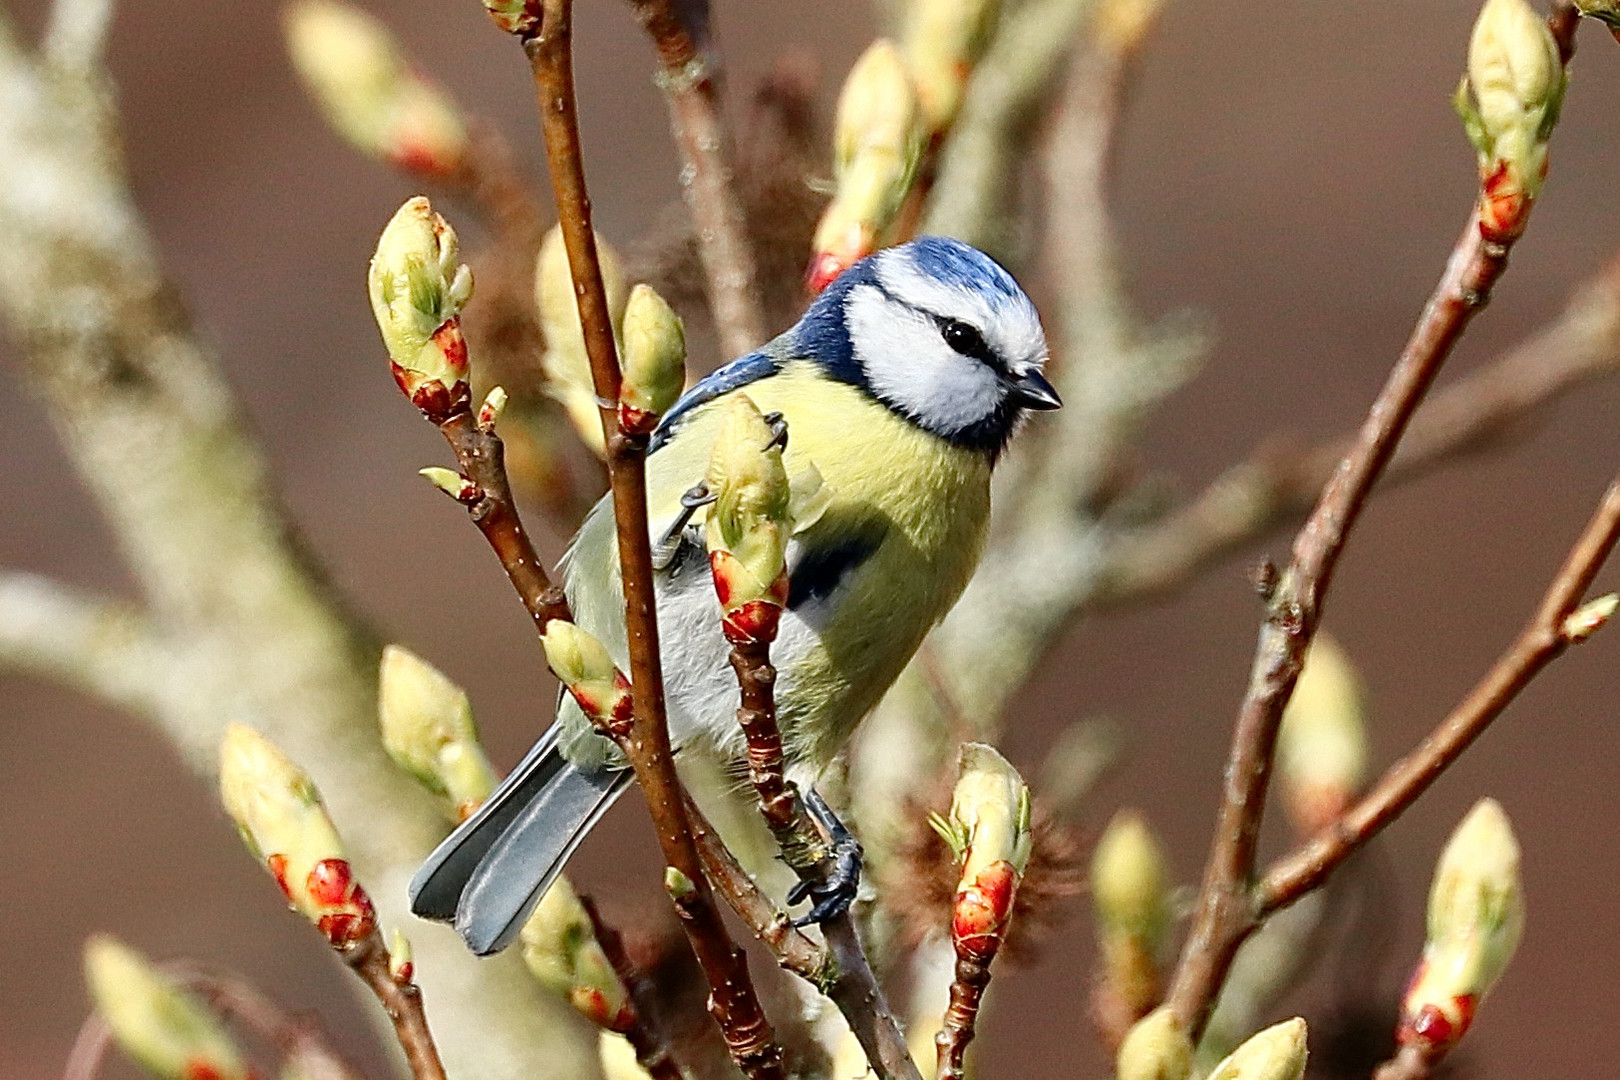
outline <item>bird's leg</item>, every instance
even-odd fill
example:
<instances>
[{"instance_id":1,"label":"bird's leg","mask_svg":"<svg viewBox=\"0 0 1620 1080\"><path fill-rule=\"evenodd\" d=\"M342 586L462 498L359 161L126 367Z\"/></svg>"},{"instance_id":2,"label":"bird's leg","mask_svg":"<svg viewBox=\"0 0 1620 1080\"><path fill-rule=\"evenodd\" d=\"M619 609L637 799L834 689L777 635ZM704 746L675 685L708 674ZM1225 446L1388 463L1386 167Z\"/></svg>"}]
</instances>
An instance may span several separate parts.
<instances>
[{"instance_id":1,"label":"bird's leg","mask_svg":"<svg viewBox=\"0 0 1620 1080\"><path fill-rule=\"evenodd\" d=\"M856 898L863 867L864 853L861 844L814 788L808 788L803 795L803 802L808 814L827 838L830 847L816 869L817 878L800 881L787 895L789 906L808 900L812 901L812 909L805 915L795 920L793 925L801 927L840 918L847 912Z\"/></svg>"},{"instance_id":2,"label":"bird's leg","mask_svg":"<svg viewBox=\"0 0 1620 1080\"><path fill-rule=\"evenodd\" d=\"M788 426L783 413L779 411L773 411L763 415L763 419L770 428L772 433L772 438L766 449L776 448L785 449L788 441Z\"/></svg>"},{"instance_id":3,"label":"bird's leg","mask_svg":"<svg viewBox=\"0 0 1620 1080\"><path fill-rule=\"evenodd\" d=\"M705 484L701 482L684 492L680 500L681 510L666 531L652 547L652 563L655 570L660 572L668 568L679 549L682 533L698 508L715 502L716 497Z\"/></svg>"}]
</instances>

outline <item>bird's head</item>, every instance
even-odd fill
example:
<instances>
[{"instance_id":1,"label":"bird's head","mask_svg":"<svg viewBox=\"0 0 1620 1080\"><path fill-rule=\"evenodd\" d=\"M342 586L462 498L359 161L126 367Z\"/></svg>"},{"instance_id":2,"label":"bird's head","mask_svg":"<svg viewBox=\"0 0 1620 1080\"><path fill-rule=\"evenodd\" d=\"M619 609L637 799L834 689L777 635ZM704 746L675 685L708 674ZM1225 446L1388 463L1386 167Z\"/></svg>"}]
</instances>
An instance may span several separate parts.
<instances>
[{"instance_id":1,"label":"bird's head","mask_svg":"<svg viewBox=\"0 0 1620 1080\"><path fill-rule=\"evenodd\" d=\"M972 246L948 238L924 237L884 250L855 264L820 295L795 329L795 351L821 364L831 376L856 386L914 424L954 444L998 455L1027 411L1058 409L1061 399L1042 373L1048 352L1037 312L1027 295L999 264Z\"/></svg>"}]
</instances>

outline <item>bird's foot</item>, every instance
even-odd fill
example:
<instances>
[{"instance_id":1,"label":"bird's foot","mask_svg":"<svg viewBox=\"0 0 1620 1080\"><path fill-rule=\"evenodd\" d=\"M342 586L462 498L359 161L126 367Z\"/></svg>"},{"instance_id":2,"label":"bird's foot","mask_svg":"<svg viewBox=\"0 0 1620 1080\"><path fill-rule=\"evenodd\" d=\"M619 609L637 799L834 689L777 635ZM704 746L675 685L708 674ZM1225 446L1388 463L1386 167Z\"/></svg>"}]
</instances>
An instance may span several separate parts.
<instances>
[{"instance_id":1,"label":"bird's foot","mask_svg":"<svg viewBox=\"0 0 1620 1080\"><path fill-rule=\"evenodd\" d=\"M698 508L714 503L716 497L705 482L700 482L682 494L680 501L680 511L665 532L652 546L652 561L654 569L661 572L669 567L679 550L683 532Z\"/></svg>"},{"instance_id":2,"label":"bird's foot","mask_svg":"<svg viewBox=\"0 0 1620 1080\"><path fill-rule=\"evenodd\" d=\"M817 868L818 877L800 881L788 894L787 901L791 907L809 899L813 903L810 911L793 922L797 928L839 919L846 914L856 899L863 867L864 853L860 843L815 790L811 788L804 793L803 798L807 812L825 834L831 846Z\"/></svg>"}]
</instances>

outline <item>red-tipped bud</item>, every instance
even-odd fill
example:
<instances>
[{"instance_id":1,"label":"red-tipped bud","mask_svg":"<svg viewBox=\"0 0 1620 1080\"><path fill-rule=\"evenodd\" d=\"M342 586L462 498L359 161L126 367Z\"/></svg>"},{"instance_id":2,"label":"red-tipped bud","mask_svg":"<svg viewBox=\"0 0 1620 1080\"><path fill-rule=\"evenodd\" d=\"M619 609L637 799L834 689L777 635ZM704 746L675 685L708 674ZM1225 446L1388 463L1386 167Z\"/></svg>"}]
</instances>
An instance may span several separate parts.
<instances>
[{"instance_id":1,"label":"red-tipped bud","mask_svg":"<svg viewBox=\"0 0 1620 1080\"><path fill-rule=\"evenodd\" d=\"M429 419L438 424L470 407L467 346L458 320L460 311L472 294L471 269L459 262L456 234L424 196L408 200L385 227L370 265L368 287L373 311L390 357L393 374L401 389Z\"/></svg>"},{"instance_id":2,"label":"red-tipped bud","mask_svg":"<svg viewBox=\"0 0 1620 1080\"><path fill-rule=\"evenodd\" d=\"M960 772L948 818L934 818L933 823L963 865L952 911L952 937L959 955L986 961L995 955L1010 923L1017 889L1028 863L1032 844L1029 790L1017 772L992 746L970 742L962 747Z\"/></svg>"},{"instance_id":3,"label":"red-tipped bud","mask_svg":"<svg viewBox=\"0 0 1620 1080\"><path fill-rule=\"evenodd\" d=\"M250 850L261 859L295 909L316 925L334 948L343 949L372 934L377 926L372 903L352 872L335 829L309 776L268 740L250 728L235 724L228 727L221 745L220 786L222 801Z\"/></svg>"},{"instance_id":4,"label":"red-tipped bud","mask_svg":"<svg viewBox=\"0 0 1620 1080\"><path fill-rule=\"evenodd\" d=\"M633 715L633 700L630 682L617 667L606 649L598 639L575 624L555 618L547 626L541 640L550 668L590 720L616 737L628 735Z\"/></svg>"},{"instance_id":5,"label":"red-tipped bud","mask_svg":"<svg viewBox=\"0 0 1620 1080\"><path fill-rule=\"evenodd\" d=\"M707 515L706 533L711 569L722 610L726 637L734 643L773 640L788 590L784 551L791 531L790 512L792 493L782 456L781 440L748 396L739 393L732 397L710 457L707 484L715 500Z\"/></svg>"}]
</instances>

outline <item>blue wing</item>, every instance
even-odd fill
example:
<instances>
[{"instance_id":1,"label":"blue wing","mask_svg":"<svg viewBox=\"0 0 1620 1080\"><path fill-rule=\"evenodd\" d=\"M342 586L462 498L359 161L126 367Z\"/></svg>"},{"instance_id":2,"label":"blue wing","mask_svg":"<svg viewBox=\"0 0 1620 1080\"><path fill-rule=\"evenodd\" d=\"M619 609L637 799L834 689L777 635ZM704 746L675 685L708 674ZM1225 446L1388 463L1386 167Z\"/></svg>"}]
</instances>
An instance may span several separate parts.
<instances>
[{"instance_id":1,"label":"blue wing","mask_svg":"<svg viewBox=\"0 0 1620 1080\"><path fill-rule=\"evenodd\" d=\"M780 361L764 351L756 351L733 360L707 375L686 392L665 415L650 439L649 453L656 451L668 441L687 415L702 405L736 389L775 374L781 369Z\"/></svg>"}]
</instances>

